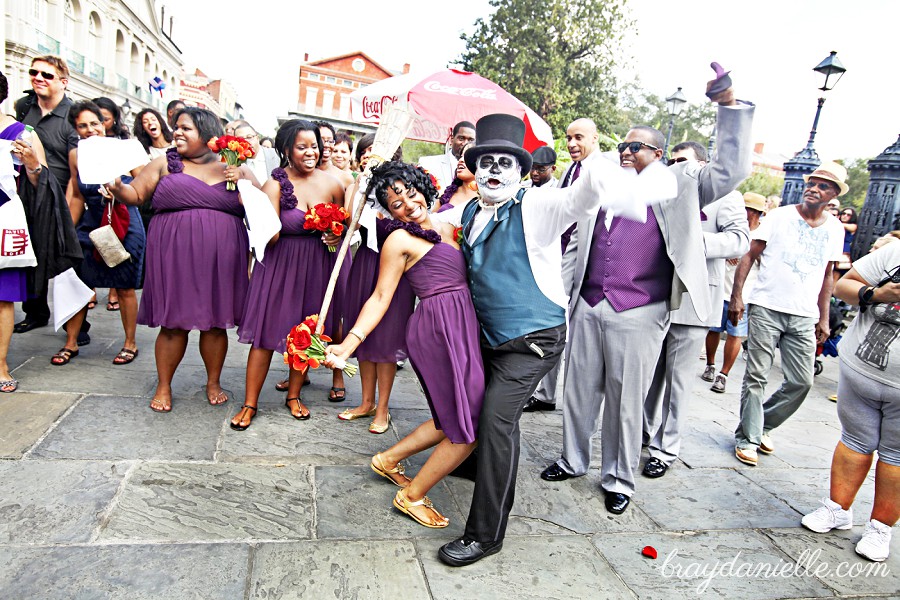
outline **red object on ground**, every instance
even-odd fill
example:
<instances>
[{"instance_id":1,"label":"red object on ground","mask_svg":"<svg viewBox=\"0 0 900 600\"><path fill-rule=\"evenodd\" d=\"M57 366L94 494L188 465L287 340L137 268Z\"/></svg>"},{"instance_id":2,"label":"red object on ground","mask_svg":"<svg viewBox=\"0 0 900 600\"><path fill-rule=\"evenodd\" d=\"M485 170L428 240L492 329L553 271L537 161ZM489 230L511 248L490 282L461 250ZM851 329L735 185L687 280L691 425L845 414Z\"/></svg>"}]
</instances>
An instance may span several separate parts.
<instances>
[{"instance_id":1,"label":"red object on ground","mask_svg":"<svg viewBox=\"0 0 900 600\"><path fill-rule=\"evenodd\" d=\"M657 559L658 554L655 548L651 546L646 546L641 550L641 554L652 559Z\"/></svg>"}]
</instances>

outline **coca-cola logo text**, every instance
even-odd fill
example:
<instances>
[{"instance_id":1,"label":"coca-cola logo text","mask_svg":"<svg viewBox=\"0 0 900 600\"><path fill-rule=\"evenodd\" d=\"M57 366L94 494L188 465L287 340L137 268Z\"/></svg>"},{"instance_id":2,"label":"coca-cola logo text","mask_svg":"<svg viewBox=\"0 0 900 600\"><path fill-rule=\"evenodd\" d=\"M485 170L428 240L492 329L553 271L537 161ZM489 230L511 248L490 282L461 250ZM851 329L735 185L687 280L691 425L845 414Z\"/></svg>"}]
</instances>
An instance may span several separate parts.
<instances>
[{"instance_id":1,"label":"coca-cola logo text","mask_svg":"<svg viewBox=\"0 0 900 600\"><path fill-rule=\"evenodd\" d=\"M496 91L497 90L471 87L467 87L463 88L445 85L433 80L425 83L423 87L427 91L467 97L478 98L489 100L497 100Z\"/></svg>"},{"instance_id":2,"label":"coca-cola logo text","mask_svg":"<svg viewBox=\"0 0 900 600\"><path fill-rule=\"evenodd\" d=\"M362 99L362 106L363 118L366 119L378 117L389 107L399 99L395 96L384 96L380 98L370 98L367 96Z\"/></svg>"}]
</instances>

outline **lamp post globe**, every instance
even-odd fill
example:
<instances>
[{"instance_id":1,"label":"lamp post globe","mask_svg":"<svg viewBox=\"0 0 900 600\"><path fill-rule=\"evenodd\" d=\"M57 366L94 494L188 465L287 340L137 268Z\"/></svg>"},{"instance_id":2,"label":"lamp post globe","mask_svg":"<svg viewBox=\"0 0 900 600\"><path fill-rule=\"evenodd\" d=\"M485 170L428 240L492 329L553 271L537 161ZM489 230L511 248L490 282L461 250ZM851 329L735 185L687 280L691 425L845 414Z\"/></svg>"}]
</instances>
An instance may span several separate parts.
<instances>
[{"instance_id":1,"label":"lamp post globe","mask_svg":"<svg viewBox=\"0 0 900 600\"><path fill-rule=\"evenodd\" d=\"M682 91L682 87L678 87L676 91L666 99L666 110L670 118L663 155L667 157L668 148L671 136L673 130L675 117L679 115L682 111L687 102L687 100Z\"/></svg>"}]
</instances>

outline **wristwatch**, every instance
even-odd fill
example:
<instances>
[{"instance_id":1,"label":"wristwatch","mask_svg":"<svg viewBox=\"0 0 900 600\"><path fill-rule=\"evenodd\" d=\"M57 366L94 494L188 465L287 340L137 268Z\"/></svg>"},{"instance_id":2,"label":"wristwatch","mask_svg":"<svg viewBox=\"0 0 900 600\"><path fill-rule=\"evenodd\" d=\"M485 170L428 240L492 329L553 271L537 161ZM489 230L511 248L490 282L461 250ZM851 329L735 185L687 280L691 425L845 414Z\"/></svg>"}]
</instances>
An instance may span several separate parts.
<instances>
[{"instance_id":1,"label":"wristwatch","mask_svg":"<svg viewBox=\"0 0 900 600\"><path fill-rule=\"evenodd\" d=\"M861 286L858 291L859 304L861 312L865 312L868 307L872 302L872 299L874 295L875 289L873 286Z\"/></svg>"}]
</instances>

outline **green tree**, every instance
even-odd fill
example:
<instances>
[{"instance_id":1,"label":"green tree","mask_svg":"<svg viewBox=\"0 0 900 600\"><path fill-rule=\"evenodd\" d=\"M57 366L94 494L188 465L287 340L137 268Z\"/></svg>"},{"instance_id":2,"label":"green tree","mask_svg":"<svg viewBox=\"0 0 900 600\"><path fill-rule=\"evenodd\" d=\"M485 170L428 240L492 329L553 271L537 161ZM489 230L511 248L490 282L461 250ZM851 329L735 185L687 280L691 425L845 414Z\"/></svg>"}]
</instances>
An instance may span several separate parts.
<instances>
[{"instance_id":1,"label":"green tree","mask_svg":"<svg viewBox=\"0 0 900 600\"><path fill-rule=\"evenodd\" d=\"M866 197L869 181L869 172L867 168L868 162L873 159L854 159L840 161L847 170L848 174L846 182L850 189L846 195L841 198L842 205L846 206L849 205L855 208L857 212L861 211Z\"/></svg>"},{"instance_id":2,"label":"green tree","mask_svg":"<svg viewBox=\"0 0 900 600\"><path fill-rule=\"evenodd\" d=\"M616 81L613 71L621 52L622 35L634 24L625 14L625 0L490 0L490 5L496 9L488 19L479 18L474 25L474 32L460 35L467 47L457 61L464 69L475 72L497 83L534 110L552 126L555 136L561 135L568 124L576 118L588 116L594 119L601 131L611 131L611 126L616 119Z\"/></svg>"},{"instance_id":3,"label":"green tree","mask_svg":"<svg viewBox=\"0 0 900 600\"><path fill-rule=\"evenodd\" d=\"M611 130L615 136L624 138L630 128L636 125L648 125L657 129L665 135L668 131L670 117L666 109L665 99L654 94L647 93L633 84L622 89L620 104L622 108L618 121ZM712 103L697 105L689 103L685 105L681 113L675 117L669 148L683 141L696 141L706 147L715 124L716 110Z\"/></svg>"},{"instance_id":4,"label":"green tree","mask_svg":"<svg viewBox=\"0 0 900 600\"><path fill-rule=\"evenodd\" d=\"M742 193L751 192L755 192L767 197L774 195L781 196L784 185L784 175L773 175L769 173L757 171L753 173L739 185L737 189Z\"/></svg>"}]
</instances>

